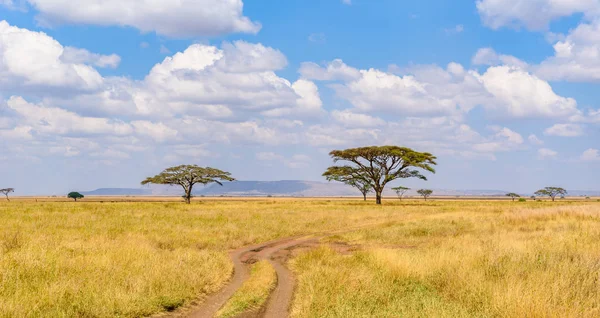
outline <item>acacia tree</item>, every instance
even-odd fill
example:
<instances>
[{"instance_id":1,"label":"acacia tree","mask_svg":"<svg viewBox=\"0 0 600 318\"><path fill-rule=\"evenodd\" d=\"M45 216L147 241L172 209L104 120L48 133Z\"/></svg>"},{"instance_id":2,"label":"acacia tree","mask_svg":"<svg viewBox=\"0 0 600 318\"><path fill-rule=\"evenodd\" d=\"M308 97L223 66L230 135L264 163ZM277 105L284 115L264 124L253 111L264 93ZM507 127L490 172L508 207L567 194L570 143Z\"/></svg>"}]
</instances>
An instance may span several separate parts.
<instances>
[{"instance_id":1,"label":"acacia tree","mask_svg":"<svg viewBox=\"0 0 600 318\"><path fill-rule=\"evenodd\" d=\"M564 188L556 187L546 187L546 188L536 191L535 194L537 196L547 196L551 198L554 203L556 197L560 195L562 197L564 197L567 193L567 192Z\"/></svg>"},{"instance_id":2,"label":"acacia tree","mask_svg":"<svg viewBox=\"0 0 600 318\"><path fill-rule=\"evenodd\" d=\"M405 187L401 186L397 186L399 187L392 188L396 193L399 199L402 200L403 197L406 192L410 190L410 188Z\"/></svg>"},{"instance_id":3,"label":"acacia tree","mask_svg":"<svg viewBox=\"0 0 600 318\"><path fill-rule=\"evenodd\" d=\"M195 184L203 184L216 183L222 186L222 181L235 181L229 172L221 171L221 170L209 167L200 167L196 165L179 165L181 166L171 167L166 169L159 174L153 177L149 177L140 183L143 185L150 184L177 185L182 187L184 191L184 199L187 204L191 204L192 191Z\"/></svg>"},{"instance_id":4,"label":"acacia tree","mask_svg":"<svg viewBox=\"0 0 600 318\"><path fill-rule=\"evenodd\" d=\"M9 199L9 193L14 193L14 188L7 188L5 189L0 189L0 193L4 194L6 197L7 201L11 201Z\"/></svg>"},{"instance_id":5,"label":"acacia tree","mask_svg":"<svg viewBox=\"0 0 600 318\"><path fill-rule=\"evenodd\" d=\"M394 146L373 146L369 147L365 147L342 150L334 150L330 154L335 163L342 161L348 162L349 165L329 167L334 168L352 169L363 180L367 181L371 186L376 195L376 203L381 204L383 190L388 183L399 178L411 178L413 177L426 180L419 170L411 169L416 168L434 173L436 172L432 166L437 164L435 161L436 157L429 153L423 153L415 151L409 148Z\"/></svg>"},{"instance_id":6,"label":"acacia tree","mask_svg":"<svg viewBox=\"0 0 600 318\"><path fill-rule=\"evenodd\" d=\"M514 202L516 198L520 198L521 196L519 194L513 193L509 193L505 195L508 197L511 197L513 202Z\"/></svg>"},{"instance_id":7,"label":"acacia tree","mask_svg":"<svg viewBox=\"0 0 600 318\"><path fill-rule=\"evenodd\" d=\"M425 201L427 201L427 199L433 192L433 190L425 189L421 189L417 191L417 193L424 197Z\"/></svg>"},{"instance_id":8,"label":"acacia tree","mask_svg":"<svg viewBox=\"0 0 600 318\"><path fill-rule=\"evenodd\" d=\"M329 167L323 175L329 181L336 181L344 183L358 189L362 194L365 202L367 200L367 196L373 189L369 181L363 178L359 170L355 168L349 167Z\"/></svg>"},{"instance_id":9,"label":"acacia tree","mask_svg":"<svg viewBox=\"0 0 600 318\"><path fill-rule=\"evenodd\" d=\"M78 192L70 192L67 196L67 197L73 199L76 203L78 199L80 199L84 198L84 195L83 195Z\"/></svg>"}]
</instances>

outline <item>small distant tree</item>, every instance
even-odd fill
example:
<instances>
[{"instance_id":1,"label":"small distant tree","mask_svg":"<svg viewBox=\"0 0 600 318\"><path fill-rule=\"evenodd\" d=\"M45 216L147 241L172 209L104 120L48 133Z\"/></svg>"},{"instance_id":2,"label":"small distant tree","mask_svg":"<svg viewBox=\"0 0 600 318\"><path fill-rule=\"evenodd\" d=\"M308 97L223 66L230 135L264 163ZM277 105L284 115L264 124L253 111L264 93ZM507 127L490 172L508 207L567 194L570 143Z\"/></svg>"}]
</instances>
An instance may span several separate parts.
<instances>
[{"instance_id":1,"label":"small distant tree","mask_svg":"<svg viewBox=\"0 0 600 318\"><path fill-rule=\"evenodd\" d=\"M66 196L71 199L72 199L76 202L79 198L80 199L84 198L84 195L83 195L78 192L71 192Z\"/></svg>"},{"instance_id":2,"label":"small distant tree","mask_svg":"<svg viewBox=\"0 0 600 318\"><path fill-rule=\"evenodd\" d=\"M406 192L410 190L410 188L401 186L397 186L399 187L392 188L396 193L399 199L402 200L403 197Z\"/></svg>"},{"instance_id":3,"label":"small distant tree","mask_svg":"<svg viewBox=\"0 0 600 318\"><path fill-rule=\"evenodd\" d=\"M192 192L194 185L203 184L216 183L222 186L222 181L235 181L229 172L221 171L221 170L209 167L200 167L196 165L180 165L182 166L171 167L166 169L159 174L153 177L149 177L140 183L143 185L150 184L177 185L182 187L184 191L184 199L187 204L191 204Z\"/></svg>"},{"instance_id":4,"label":"small distant tree","mask_svg":"<svg viewBox=\"0 0 600 318\"><path fill-rule=\"evenodd\" d=\"M536 191L535 194L537 196L546 196L550 197L554 202L556 200L554 199L558 196L564 197L567 193L568 192L564 189L559 187L546 187L546 188Z\"/></svg>"},{"instance_id":5,"label":"small distant tree","mask_svg":"<svg viewBox=\"0 0 600 318\"><path fill-rule=\"evenodd\" d=\"M425 189L421 189L417 191L417 193L424 197L425 201L427 201L427 198L431 196L433 192L433 190Z\"/></svg>"},{"instance_id":6,"label":"small distant tree","mask_svg":"<svg viewBox=\"0 0 600 318\"><path fill-rule=\"evenodd\" d=\"M409 148L396 146L373 146L369 147L365 147L342 150L335 150L329 153L334 162L346 162L347 165L338 168L350 169L359 175L361 180L367 180L375 193L377 205L382 203L382 194L387 184L397 179L404 178L418 178L426 181L426 177L422 173L423 171L435 173L433 166L436 165L436 157L429 153L423 153L415 151Z\"/></svg>"},{"instance_id":7,"label":"small distant tree","mask_svg":"<svg viewBox=\"0 0 600 318\"><path fill-rule=\"evenodd\" d=\"M14 188L8 188L4 189L0 189L0 193L4 194L6 197L7 201L11 201L9 199L9 195L10 193L14 193Z\"/></svg>"},{"instance_id":8,"label":"small distant tree","mask_svg":"<svg viewBox=\"0 0 600 318\"><path fill-rule=\"evenodd\" d=\"M521 196L519 194L513 193L509 193L505 195L508 197L511 197L513 202L514 202L516 198L520 198Z\"/></svg>"}]
</instances>

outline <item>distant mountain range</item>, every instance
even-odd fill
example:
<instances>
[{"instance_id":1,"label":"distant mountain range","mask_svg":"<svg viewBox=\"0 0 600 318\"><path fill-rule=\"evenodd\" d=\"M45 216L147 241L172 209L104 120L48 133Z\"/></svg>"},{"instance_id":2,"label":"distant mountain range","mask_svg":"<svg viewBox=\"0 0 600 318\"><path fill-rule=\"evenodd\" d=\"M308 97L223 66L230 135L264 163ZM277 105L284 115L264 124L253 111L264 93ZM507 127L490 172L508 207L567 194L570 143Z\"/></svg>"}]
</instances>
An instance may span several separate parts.
<instances>
[{"instance_id":1,"label":"distant mountain range","mask_svg":"<svg viewBox=\"0 0 600 318\"><path fill-rule=\"evenodd\" d=\"M226 183L222 186L215 184L204 187L198 184L193 192L195 196L277 196L300 197L330 197L361 196L357 190L344 184L333 182L332 183L296 180L289 180L285 181L238 181ZM179 196L183 194L182 189L178 186L152 185L147 187L137 188L104 188L81 193L88 196ZM497 190L458 190L434 189L434 196L503 196L509 191ZM569 191L569 196L600 196L600 191ZM394 191L388 188L384 193L385 196L395 196ZM411 190L405 196L418 196L415 191ZM532 194L522 194L528 196Z\"/></svg>"}]
</instances>

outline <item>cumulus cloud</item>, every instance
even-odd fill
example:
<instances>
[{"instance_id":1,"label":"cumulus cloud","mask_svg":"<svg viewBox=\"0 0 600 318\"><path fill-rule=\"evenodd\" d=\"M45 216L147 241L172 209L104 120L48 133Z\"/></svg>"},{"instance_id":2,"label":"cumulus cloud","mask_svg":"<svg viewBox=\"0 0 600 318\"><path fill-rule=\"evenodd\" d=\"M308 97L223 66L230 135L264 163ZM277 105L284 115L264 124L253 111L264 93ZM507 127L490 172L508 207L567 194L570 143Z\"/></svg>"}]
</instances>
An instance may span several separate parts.
<instances>
[{"instance_id":1,"label":"cumulus cloud","mask_svg":"<svg viewBox=\"0 0 600 318\"><path fill-rule=\"evenodd\" d=\"M119 57L115 55L105 56L93 54L85 50L64 47L57 41L42 32L35 32L11 26L5 21L0 21L0 81L0 91L12 88L24 89L65 88L72 90L96 90L103 84L103 78L95 69L87 64L110 66L118 64Z\"/></svg>"},{"instance_id":2,"label":"cumulus cloud","mask_svg":"<svg viewBox=\"0 0 600 318\"><path fill-rule=\"evenodd\" d=\"M600 6L597 0L477 0L476 5L479 13L485 25L493 29L498 29L502 27L511 27L515 28L524 27L531 30L546 30L550 22L559 18L570 16L576 13L582 13L589 17L597 16L600 11Z\"/></svg>"},{"instance_id":3,"label":"cumulus cloud","mask_svg":"<svg viewBox=\"0 0 600 318\"><path fill-rule=\"evenodd\" d=\"M590 148L583 152L580 158L583 161L600 161L600 151L597 149Z\"/></svg>"},{"instance_id":4,"label":"cumulus cloud","mask_svg":"<svg viewBox=\"0 0 600 318\"><path fill-rule=\"evenodd\" d=\"M553 136L568 137L576 137L584 135L583 127L578 124L555 124L544 131L545 135Z\"/></svg>"},{"instance_id":5,"label":"cumulus cloud","mask_svg":"<svg viewBox=\"0 0 600 318\"><path fill-rule=\"evenodd\" d=\"M340 59L336 59L328 63L325 68L315 63L309 62L302 63L299 72L305 78L311 80L329 81L330 80L353 80L361 77L360 71L347 65Z\"/></svg>"},{"instance_id":6,"label":"cumulus cloud","mask_svg":"<svg viewBox=\"0 0 600 318\"><path fill-rule=\"evenodd\" d=\"M106 68L117 68L121 60L119 56L115 54L107 55L103 55L90 52L85 49L76 48L72 47L65 47L63 52L60 58L64 62L70 64L86 64L93 65L97 67Z\"/></svg>"},{"instance_id":7,"label":"cumulus cloud","mask_svg":"<svg viewBox=\"0 0 600 318\"><path fill-rule=\"evenodd\" d=\"M108 26L128 26L136 28L144 32L155 32L162 35L173 37L188 37L221 35L236 32L256 34L261 28L260 23L254 22L247 17L243 15L243 0L182 0L178 1L162 0L105 0L100 2L93 0L72 1L68 0L26 0L28 4L38 12L37 21L44 26L51 26L59 24L82 24ZM3 4L11 7L11 3L4 0Z\"/></svg>"},{"instance_id":8,"label":"cumulus cloud","mask_svg":"<svg viewBox=\"0 0 600 318\"><path fill-rule=\"evenodd\" d=\"M521 67L517 66L518 62L507 57L498 57L499 62L511 62L514 66L506 65L491 66L481 74L474 70L466 71L462 65L452 62L444 69L434 65L417 65L404 70L395 68L398 74L394 74L375 69L359 70L348 66L340 60L334 60L325 67L321 67L313 63L304 63L299 71L305 78L340 82L331 85L339 97L350 102L354 106L356 111L365 113L375 111L411 116L431 116L464 114L477 106L482 106L496 116L512 118L557 118L575 115L577 111L577 102L573 99L560 96L555 93L549 83L530 73ZM477 63L496 64L494 60L480 55L476 59Z\"/></svg>"},{"instance_id":9,"label":"cumulus cloud","mask_svg":"<svg viewBox=\"0 0 600 318\"><path fill-rule=\"evenodd\" d=\"M483 75L479 76L485 89L495 98L486 105L488 109L495 111L499 114L505 114L512 117L529 118L541 117L556 118L572 115L577 112L577 104L574 99L562 97L555 93L549 83L519 68L506 66L499 66L495 67L490 67Z\"/></svg>"},{"instance_id":10,"label":"cumulus cloud","mask_svg":"<svg viewBox=\"0 0 600 318\"><path fill-rule=\"evenodd\" d=\"M504 65L518 67L524 69L528 69L528 64L525 62L513 56L509 55L498 54L494 49L490 48L480 48L472 58L472 63L475 65L484 65L493 66Z\"/></svg>"},{"instance_id":11,"label":"cumulus cloud","mask_svg":"<svg viewBox=\"0 0 600 318\"><path fill-rule=\"evenodd\" d=\"M539 76L548 80L564 80L577 82L592 81L600 81L600 19L593 22L580 24L575 29L571 30L567 36L553 45L555 55L545 60L537 67L536 71Z\"/></svg>"}]
</instances>

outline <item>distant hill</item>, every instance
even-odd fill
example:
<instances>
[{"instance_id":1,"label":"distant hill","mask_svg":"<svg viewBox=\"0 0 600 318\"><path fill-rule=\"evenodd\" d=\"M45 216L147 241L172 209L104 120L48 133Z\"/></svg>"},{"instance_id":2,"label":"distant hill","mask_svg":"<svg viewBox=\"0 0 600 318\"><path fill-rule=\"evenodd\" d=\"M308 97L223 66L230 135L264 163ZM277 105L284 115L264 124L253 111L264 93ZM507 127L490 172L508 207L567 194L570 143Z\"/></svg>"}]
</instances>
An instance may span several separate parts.
<instances>
[{"instance_id":1,"label":"distant hill","mask_svg":"<svg viewBox=\"0 0 600 318\"><path fill-rule=\"evenodd\" d=\"M285 180L281 181L242 181L228 182L221 186L214 184L205 187L197 185L193 192L197 196L279 196L302 197L332 197L361 196L357 190L349 186L335 182L320 182L296 180ZM104 188L81 193L88 196L180 196L183 192L179 186L157 185L152 185L139 188ZM434 196L454 196L458 197L467 196L503 196L508 192L503 190L462 190L434 189ZM600 191L574 191L569 191L569 196L600 196ZM395 196L395 192L388 187L385 192L384 196ZM405 196L418 196L415 190L411 190ZM522 193L524 197L532 194Z\"/></svg>"},{"instance_id":2,"label":"distant hill","mask_svg":"<svg viewBox=\"0 0 600 318\"><path fill-rule=\"evenodd\" d=\"M103 188L92 191L80 192L85 196L143 196L147 196L152 195L152 191L148 189L139 189L117 188Z\"/></svg>"}]
</instances>

